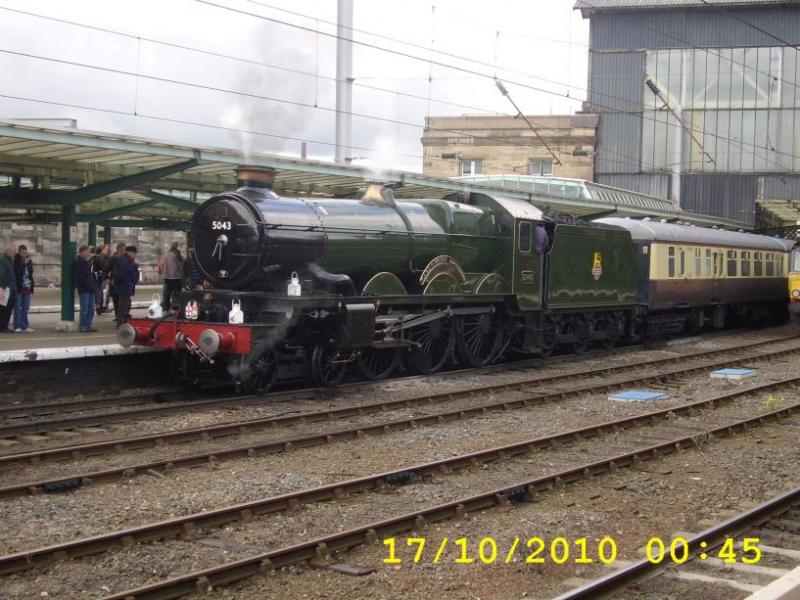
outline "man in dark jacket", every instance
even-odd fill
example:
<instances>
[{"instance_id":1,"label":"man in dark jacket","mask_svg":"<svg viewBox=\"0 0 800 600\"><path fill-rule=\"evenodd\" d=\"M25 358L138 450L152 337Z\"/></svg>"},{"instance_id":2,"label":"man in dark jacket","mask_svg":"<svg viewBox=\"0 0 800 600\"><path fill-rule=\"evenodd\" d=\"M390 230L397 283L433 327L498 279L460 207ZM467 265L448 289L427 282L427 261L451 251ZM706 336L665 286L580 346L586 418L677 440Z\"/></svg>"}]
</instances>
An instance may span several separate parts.
<instances>
[{"instance_id":1,"label":"man in dark jacket","mask_svg":"<svg viewBox=\"0 0 800 600\"><path fill-rule=\"evenodd\" d=\"M85 332L94 332L98 330L91 327L94 315L95 305L94 299L97 292L97 282L91 271L91 266L89 262L90 254L89 247L84 245L79 248L79 252L74 265L74 272L75 286L78 292L80 308L79 325L80 331Z\"/></svg>"},{"instance_id":2,"label":"man in dark jacket","mask_svg":"<svg viewBox=\"0 0 800 600\"><path fill-rule=\"evenodd\" d=\"M118 309L119 301L114 285L114 271L117 259L121 256L125 254L126 244L118 242L114 255L110 257L106 265L105 273L105 277L108 282L108 297L105 301L104 308L108 306L109 301L113 302L114 308L114 317L115 321L119 321L119 313Z\"/></svg>"},{"instance_id":3,"label":"man in dark jacket","mask_svg":"<svg viewBox=\"0 0 800 600\"><path fill-rule=\"evenodd\" d=\"M25 245L19 245L18 251L13 260L17 290L17 296L14 308L14 331L18 333L31 333L35 330L29 327L28 316L31 304L31 297L34 291L33 262Z\"/></svg>"},{"instance_id":4,"label":"man in dark jacket","mask_svg":"<svg viewBox=\"0 0 800 600\"><path fill-rule=\"evenodd\" d=\"M119 256L115 259L113 276L114 282L114 290L119 302L116 321L118 326L126 322L130 317L131 303L139 277L138 266L136 262L137 248L134 246L127 246L125 254Z\"/></svg>"},{"instance_id":5,"label":"man in dark jacket","mask_svg":"<svg viewBox=\"0 0 800 600\"><path fill-rule=\"evenodd\" d=\"M6 246L3 256L0 256L0 288L3 292L5 303L0 308L0 332L10 332L8 325L15 306L16 294L16 279L13 264L13 257L15 253L15 246ZM7 290L7 295L4 294Z\"/></svg>"}]
</instances>

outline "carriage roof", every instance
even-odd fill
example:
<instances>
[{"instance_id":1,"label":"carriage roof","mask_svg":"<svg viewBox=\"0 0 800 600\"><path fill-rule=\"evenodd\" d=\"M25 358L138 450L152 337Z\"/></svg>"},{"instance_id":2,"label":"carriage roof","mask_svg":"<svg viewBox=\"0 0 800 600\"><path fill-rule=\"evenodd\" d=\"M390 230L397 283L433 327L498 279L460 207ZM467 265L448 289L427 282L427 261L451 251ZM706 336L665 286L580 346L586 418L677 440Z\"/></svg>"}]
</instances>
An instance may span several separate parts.
<instances>
[{"instance_id":1,"label":"carriage roof","mask_svg":"<svg viewBox=\"0 0 800 600\"><path fill-rule=\"evenodd\" d=\"M786 252L792 248L794 241L749 233L728 231L717 229L626 218L610 217L595 220L595 222L618 226L628 230L635 241L671 242L677 244L685 243L732 247L741 247Z\"/></svg>"}]
</instances>

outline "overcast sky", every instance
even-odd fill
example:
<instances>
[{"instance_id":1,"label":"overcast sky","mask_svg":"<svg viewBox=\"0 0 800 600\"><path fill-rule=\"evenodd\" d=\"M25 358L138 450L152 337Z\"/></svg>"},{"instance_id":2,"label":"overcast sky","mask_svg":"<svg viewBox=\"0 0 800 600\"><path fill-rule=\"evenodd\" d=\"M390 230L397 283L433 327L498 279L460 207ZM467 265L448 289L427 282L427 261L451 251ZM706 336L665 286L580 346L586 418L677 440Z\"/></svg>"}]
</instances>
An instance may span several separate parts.
<instances>
[{"instance_id":1,"label":"overcast sky","mask_svg":"<svg viewBox=\"0 0 800 600\"><path fill-rule=\"evenodd\" d=\"M336 0L37 0L0 0L0 118L67 117L77 119L80 128L166 140L185 144L299 155L301 138L309 141L309 157L332 160L335 131L335 42ZM588 25L572 7L575 0L450 0L391 2L379 0L354 0L354 26L354 62L353 113L353 140L355 163L421 171L421 135L425 116L513 112L490 78L444 67L450 65L502 78L517 104L528 114L571 113L580 108L586 85ZM125 36L52 20L60 19L119 32ZM35 13L52 19L21 14L7 9ZM174 46L174 44L217 54L212 55Z\"/></svg>"}]
</instances>

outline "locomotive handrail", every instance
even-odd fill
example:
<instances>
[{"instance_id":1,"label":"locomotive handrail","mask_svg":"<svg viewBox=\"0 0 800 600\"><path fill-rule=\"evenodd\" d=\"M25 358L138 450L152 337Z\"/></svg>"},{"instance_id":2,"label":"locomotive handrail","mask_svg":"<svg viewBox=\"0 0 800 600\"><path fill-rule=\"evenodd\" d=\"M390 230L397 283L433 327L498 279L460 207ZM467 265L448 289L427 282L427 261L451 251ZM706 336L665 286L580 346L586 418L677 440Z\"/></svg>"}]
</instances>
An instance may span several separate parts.
<instances>
[{"instance_id":1,"label":"locomotive handrail","mask_svg":"<svg viewBox=\"0 0 800 600\"><path fill-rule=\"evenodd\" d=\"M433 232L406 230L389 230L327 226L313 226L282 224L263 224L264 227L271 230L306 231L310 231L352 233L356 234L361 233L386 234L390 234L413 236L424 236L460 237L472 239L479 237L490 239L507 239L506 235L477 234L463 233Z\"/></svg>"}]
</instances>

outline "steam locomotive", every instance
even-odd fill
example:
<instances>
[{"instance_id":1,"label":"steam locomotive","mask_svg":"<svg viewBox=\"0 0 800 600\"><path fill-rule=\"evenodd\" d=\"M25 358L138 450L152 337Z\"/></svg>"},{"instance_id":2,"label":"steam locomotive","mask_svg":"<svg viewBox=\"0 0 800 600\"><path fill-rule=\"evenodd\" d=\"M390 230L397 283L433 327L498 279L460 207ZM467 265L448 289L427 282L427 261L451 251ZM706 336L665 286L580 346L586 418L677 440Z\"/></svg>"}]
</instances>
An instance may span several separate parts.
<instances>
[{"instance_id":1,"label":"steam locomotive","mask_svg":"<svg viewBox=\"0 0 800 600\"><path fill-rule=\"evenodd\" d=\"M336 386L350 369L372 381L390 376L401 364L414 373L433 374L452 362L474 367L490 364L507 352L549 354L559 347L578 354L594 343L610 348L621 340L636 340L710 326L722 328L731 320L786 314L787 266L791 242L762 236L633 219L602 219L587 223L550 218L527 201L475 192L453 194L442 199L396 199L390 189L371 182L359 198L285 198L273 192L273 171L241 167L239 190L214 196L199 207L192 220L189 239L206 287L177 294L171 313L158 320L134 319L117 330L121 345L148 345L172 350L174 377L192 386L208 381L231 381L249 393L267 392L277 379L311 375L319 386Z\"/></svg>"}]
</instances>

